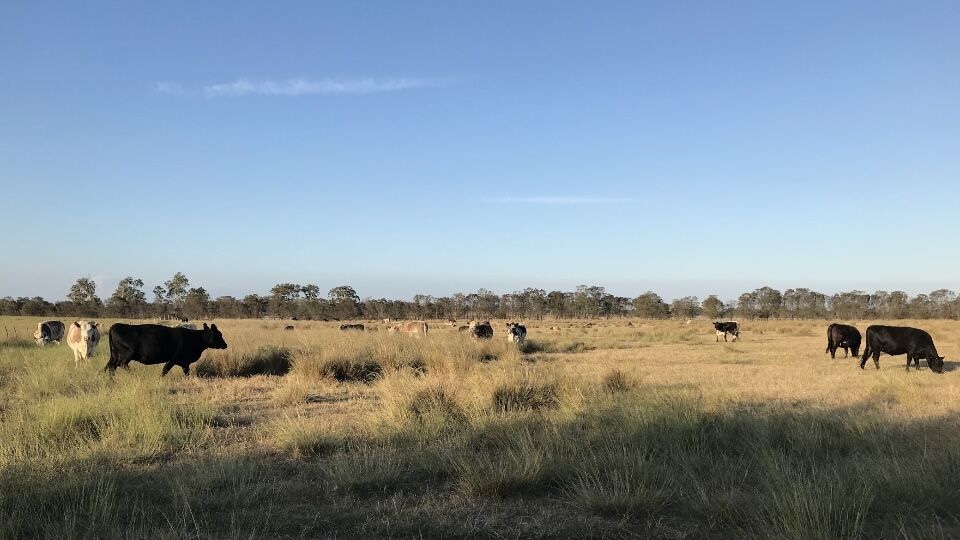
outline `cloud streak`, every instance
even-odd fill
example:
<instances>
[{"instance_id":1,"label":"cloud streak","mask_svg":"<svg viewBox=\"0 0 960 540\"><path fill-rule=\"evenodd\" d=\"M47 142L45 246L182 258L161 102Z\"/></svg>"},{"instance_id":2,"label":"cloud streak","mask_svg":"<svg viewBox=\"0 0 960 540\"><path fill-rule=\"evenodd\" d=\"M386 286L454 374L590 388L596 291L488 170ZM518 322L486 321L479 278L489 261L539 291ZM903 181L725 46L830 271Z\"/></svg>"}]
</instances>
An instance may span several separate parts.
<instances>
[{"instance_id":1,"label":"cloud streak","mask_svg":"<svg viewBox=\"0 0 960 540\"><path fill-rule=\"evenodd\" d=\"M487 199L488 202L504 204L549 205L601 205L634 204L645 202L645 199L634 197L587 196L569 196L551 195L549 196L510 196Z\"/></svg>"},{"instance_id":2,"label":"cloud streak","mask_svg":"<svg viewBox=\"0 0 960 540\"><path fill-rule=\"evenodd\" d=\"M328 78L314 81L299 78L282 81L254 81L243 78L232 82L208 85L203 88L203 93L207 98L257 96L282 96L291 97L309 95L364 95L448 86L454 83L454 79L444 78L398 78L382 79L372 78L350 79Z\"/></svg>"}]
</instances>

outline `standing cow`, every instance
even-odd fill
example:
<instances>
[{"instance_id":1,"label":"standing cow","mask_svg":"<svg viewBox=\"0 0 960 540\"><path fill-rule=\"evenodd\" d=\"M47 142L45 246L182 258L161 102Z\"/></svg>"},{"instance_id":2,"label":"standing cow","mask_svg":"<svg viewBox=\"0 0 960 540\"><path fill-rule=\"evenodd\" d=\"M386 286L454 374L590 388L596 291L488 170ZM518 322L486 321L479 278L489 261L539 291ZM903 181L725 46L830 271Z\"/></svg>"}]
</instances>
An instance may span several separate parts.
<instances>
[{"instance_id":1,"label":"standing cow","mask_svg":"<svg viewBox=\"0 0 960 540\"><path fill-rule=\"evenodd\" d=\"M866 331L866 344L865 351L860 363L861 370L863 369L868 358L872 356L877 369L880 369L879 358L881 353L892 355L907 354L906 366L908 371L912 360L919 369L919 359L926 359L931 370L937 373L944 373L944 356L939 356L930 334L923 330L910 327L899 327L879 325L870 325Z\"/></svg>"},{"instance_id":2,"label":"standing cow","mask_svg":"<svg viewBox=\"0 0 960 540\"><path fill-rule=\"evenodd\" d=\"M716 333L716 340L718 343L721 336L727 341L727 334L733 335L733 341L738 341L740 330L739 323L736 321L717 321L713 323Z\"/></svg>"},{"instance_id":3,"label":"standing cow","mask_svg":"<svg viewBox=\"0 0 960 540\"><path fill-rule=\"evenodd\" d=\"M362 324L343 324L338 328L342 331L359 331L361 332L365 330L365 326Z\"/></svg>"},{"instance_id":4,"label":"standing cow","mask_svg":"<svg viewBox=\"0 0 960 540\"><path fill-rule=\"evenodd\" d=\"M52 320L39 322L34 336L36 342L38 346L44 346L51 342L58 344L64 338L65 327L63 322Z\"/></svg>"},{"instance_id":5,"label":"standing cow","mask_svg":"<svg viewBox=\"0 0 960 540\"><path fill-rule=\"evenodd\" d=\"M492 339L494 333L492 325L487 320L482 322L470 322L469 329L472 337L479 339Z\"/></svg>"},{"instance_id":6,"label":"standing cow","mask_svg":"<svg viewBox=\"0 0 960 540\"><path fill-rule=\"evenodd\" d=\"M831 358L835 358L835 354L836 350L842 348L846 357L851 354L856 357L859 356L859 351L862 340L861 332L855 327L850 325L835 323L828 325L827 334L827 347L825 352L830 352Z\"/></svg>"},{"instance_id":7,"label":"standing cow","mask_svg":"<svg viewBox=\"0 0 960 540\"><path fill-rule=\"evenodd\" d=\"M137 325L118 323L111 326L109 333L110 360L103 370L113 373L118 367L128 367L129 363L135 360L148 365L164 363L161 376L166 375L173 366L180 366L185 375L189 375L189 366L198 360L205 349L226 349L227 345L215 323L209 327L205 322L202 330L195 330L151 324Z\"/></svg>"},{"instance_id":8,"label":"standing cow","mask_svg":"<svg viewBox=\"0 0 960 540\"><path fill-rule=\"evenodd\" d=\"M525 341L527 332L525 326L519 323L510 322L506 323L507 329L507 340L514 343L521 344Z\"/></svg>"},{"instance_id":9,"label":"standing cow","mask_svg":"<svg viewBox=\"0 0 960 540\"><path fill-rule=\"evenodd\" d=\"M412 321L400 323L392 326L388 328L388 332L393 333L400 333L417 337L423 337L427 335L429 328L427 322L420 320L422 321Z\"/></svg>"},{"instance_id":10,"label":"standing cow","mask_svg":"<svg viewBox=\"0 0 960 540\"><path fill-rule=\"evenodd\" d=\"M70 327L67 333L66 340L74 355L75 361L75 365L79 365L80 360L86 360L95 355L100 339L99 323L88 321L76 321Z\"/></svg>"}]
</instances>

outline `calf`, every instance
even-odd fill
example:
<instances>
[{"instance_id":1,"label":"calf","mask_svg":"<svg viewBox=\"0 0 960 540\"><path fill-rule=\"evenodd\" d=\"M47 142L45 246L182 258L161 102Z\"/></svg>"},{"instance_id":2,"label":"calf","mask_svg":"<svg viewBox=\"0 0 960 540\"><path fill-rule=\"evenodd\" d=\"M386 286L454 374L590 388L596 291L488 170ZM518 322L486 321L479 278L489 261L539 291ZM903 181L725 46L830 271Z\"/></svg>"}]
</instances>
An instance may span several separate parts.
<instances>
[{"instance_id":1,"label":"calf","mask_svg":"<svg viewBox=\"0 0 960 540\"><path fill-rule=\"evenodd\" d=\"M870 325L866 331L866 348L860 363L861 370L863 369L868 358L872 356L877 369L879 369L879 358L881 353L892 355L907 354L906 366L908 371L912 360L919 369L919 359L926 359L931 370L937 373L944 373L944 356L939 356L930 334L923 330L910 327L900 327L877 325Z\"/></svg>"},{"instance_id":2,"label":"calf","mask_svg":"<svg viewBox=\"0 0 960 540\"><path fill-rule=\"evenodd\" d=\"M112 373L119 367L127 367L133 359L147 365L164 364L161 375L165 376L173 366L180 366L185 375L189 375L189 366L199 359L205 349L226 349L227 345L215 324L209 326L204 322L202 330L195 330L151 324L137 325L119 323L112 325L109 331L110 358L104 370Z\"/></svg>"},{"instance_id":3,"label":"calf","mask_svg":"<svg viewBox=\"0 0 960 540\"><path fill-rule=\"evenodd\" d=\"M719 342L719 337L723 336L726 343L727 340L727 334L733 335L733 341L738 341L740 330L739 323L736 321L716 321L712 323L716 332L716 341Z\"/></svg>"},{"instance_id":4,"label":"calf","mask_svg":"<svg viewBox=\"0 0 960 540\"><path fill-rule=\"evenodd\" d=\"M338 328L342 331L359 331L361 332L365 330L364 324L343 324Z\"/></svg>"},{"instance_id":5,"label":"calf","mask_svg":"<svg viewBox=\"0 0 960 540\"><path fill-rule=\"evenodd\" d=\"M861 332L854 326L836 323L833 323L828 326L827 333L827 347L825 352L830 352L831 358L835 358L835 353L837 349L842 348L845 353L845 358L851 354L856 357L859 356L859 351L862 339Z\"/></svg>"},{"instance_id":6,"label":"calf","mask_svg":"<svg viewBox=\"0 0 960 540\"><path fill-rule=\"evenodd\" d=\"M509 322L511 323L506 323L507 329L507 341L522 344L525 340L527 332L525 326L519 323Z\"/></svg>"},{"instance_id":7,"label":"calf","mask_svg":"<svg viewBox=\"0 0 960 540\"><path fill-rule=\"evenodd\" d=\"M34 336L37 345L44 346L51 342L58 344L64 338L65 327L62 321L49 320L38 323Z\"/></svg>"},{"instance_id":8,"label":"calf","mask_svg":"<svg viewBox=\"0 0 960 540\"><path fill-rule=\"evenodd\" d=\"M75 365L78 365L81 359L86 360L95 355L100 338L99 324L95 322L81 321L76 321L70 327L67 333L66 339L69 347L73 351L75 360Z\"/></svg>"}]
</instances>

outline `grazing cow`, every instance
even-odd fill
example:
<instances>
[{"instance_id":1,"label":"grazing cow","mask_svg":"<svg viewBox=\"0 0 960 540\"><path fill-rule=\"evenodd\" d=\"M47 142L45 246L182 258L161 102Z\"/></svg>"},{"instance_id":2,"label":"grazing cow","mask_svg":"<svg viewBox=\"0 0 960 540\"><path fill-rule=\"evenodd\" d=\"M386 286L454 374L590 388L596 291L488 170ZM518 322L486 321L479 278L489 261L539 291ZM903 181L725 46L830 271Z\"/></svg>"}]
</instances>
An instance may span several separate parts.
<instances>
[{"instance_id":1,"label":"grazing cow","mask_svg":"<svg viewBox=\"0 0 960 540\"><path fill-rule=\"evenodd\" d=\"M510 322L506 323L507 329L507 341L521 344L525 341L527 332L525 326L519 323Z\"/></svg>"},{"instance_id":2,"label":"grazing cow","mask_svg":"<svg viewBox=\"0 0 960 540\"><path fill-rule=\"evenodd\" d=\"M197 330L197 326L195 324L191 323L181 323L175 326L179 328L184 328L193 330Z\"/></svg>"},{"instance_id":3,"label":"grazing cow","mask_svg":"<svg viewBox=\"0 0 960 540\"><path fill-rule=\"evenodd\" d=\"M97 346L100 340L99 323L84 321L75 321L69 328L66 338L68 345L74 353L75 365L78 365L80 360L85 360L95 355Z\"/></svg>"},{"instance_id":4,"label":"grazing cow","mask_svg":"<svg viewBox=\"0 0 960 540\"><path fill-rule=\"evenodd\" d=\"M492 339L494 333L492 325L487 320L482 322L471 322L469 327L471 334L471 336L477 339Z\"/></svg>"},{"instance_id":5,"label":"grazing cow","mask_svg":"<svg viewBox=\"0 0 960 540\"><path fill-rule=\"evenodd\" d=\"M851 352L854 357L859 356L859 351L862 339L861 332L855 327L850 325L835 323L828 325L827 334L827 347L825 352L830 352L831 358L835 358L835 353L837 349L842 348L845 353L845 357L849 356Z\"/></svg>"},{"instance_id":6,"label":"grazing cow","mask_svg":"<svg viewBox=\"0 0 960 540\"><path fill-rule=\"evenodd\" d=\"M361 332L365 330L365 326L362 324L343 324L338 328L342 331L359 331Z\"/></svg>"},{"instance_id":7,"label":"grazing cow","mask_svg":"<svg viewBox=\"0 0 960 540\"><path fill-rule=\"evenodd\" d=\"M429 328L427 322L420 320L422 321L412 321L399 323L388 328L388 331L392 333L401 333L417 337L426 336Z\"/></svg>"},{"instance_id":8,"label":"grazing cow","mask_svg":"<svg viewBox=\"0 0 960 540\"><path fill-rule=\"evenodd\" d=\"M118 323L110 327L109 336L110 359L104 369L112 373L119 367L127 367L133 359L147 365L164 364L161 374L163 376L174 366L180 366L185 375L189 375L189 366L198 360L206 348L219 349L226 349L227 345L215 324L209 326L204 322L202 330L195 330L151 324L137 325Z\"/></svg>"},{"instance_id":9,"label":"grazing cow","mask_svg":"<svg viewBox=\"0 0 960 540\"><path fill-rule=\"evenodd\" d=\"M944 373L944 356L939 356L930 334L923 330L910 327L899 327L879 325L870 325L866 331L866 348L860 363L861 370L863 369L868 358L872 356L877 369L879 369L879 358L881 353L892 355L907 354L906 367L908 371L912 360L919 369L919 359L926 359L931 370L937 373Z\"/></svg>"},{"instance_id":10,"label":"grazing cow","mask_svg":"<svg viewBox=\"0 0 960 540\"><path fill-rule=\"evenodd\" d=\"M286 325L284 328L284 330L293 330L296 328L292 325Z\"/></svg>"},{"instance_id":11,"label":"grazing cow","mask_svg":"<svg viewBox=\"0 0 960 540\"><path fill-rule=\"evenodd\" d=\"M34 336L37 345L44 346L51 342L58 344L64 338L65 327L62 321L49 320L38 323Z\"/></svg>"},{"instance_id":12,"label":"grazing cow","mask_svg":"<svg viewBox=\"0 0 960 540\"><path fill-rule=\"evenodd\" d=\"M733 341L738 341L740 330L739 323L736 321L716 321L712 323L716 332L716 341L719 342L719 337L723 336L726 343L727 340L727 334L733 335Z\"/></svg>"}]
</instances>

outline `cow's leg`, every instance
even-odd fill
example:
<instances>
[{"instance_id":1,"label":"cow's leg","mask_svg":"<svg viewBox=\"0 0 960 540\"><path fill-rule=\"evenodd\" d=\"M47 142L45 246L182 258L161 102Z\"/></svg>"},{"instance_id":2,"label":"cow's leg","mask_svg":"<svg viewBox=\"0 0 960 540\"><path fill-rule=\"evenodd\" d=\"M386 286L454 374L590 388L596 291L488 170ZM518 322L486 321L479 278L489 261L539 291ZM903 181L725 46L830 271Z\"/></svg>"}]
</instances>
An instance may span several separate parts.
<instances>
[{"instance_id":1,"label":"cow's leg","mask_svg":"<svg viewBox=\"0 0 960 540\"><path fill-rule=\"evenodd\" d=\"M182 368L182 369L185 376L189 376L190 372L189 364L183 364L179 366Z\"/></svg>"},{"instance_id":2,"label":"cow's leg","mask_svg":"<svg viewBox=\"0 0 960 540\"><path fill-rule=\"evenodd\" d=\"M877 370L880 370L879 359L881 353L879 351L875 351L873 354L873 360L875 364Z\"/></svg>"},{"instance_id":3,"label":"cow's leg","mask_svg":"<svg viewBox=\"0 0 960 540\"><path fill-rule=\"evenodd\" d=\"M909 371L909 369L912 359L910 353L907 353L906 356L906 370Z\"/></svg>"},{"instance_id":4,"label":"cow's leg","mask_svg":"<svg viewBox=\"0 0 960 540\"><path fill-rule=\"evenodd\" d=\"M871 355L871 351L869 345L868 345L865 350L864 354L861 360L859 365L861 369L864 369L865 364L867 360L870 356Z\"/></svg>"},{"instance_id":5,"label":"cow's leg","mask_svg":"<svg viewBox=\"0 0 960 540\"><path fill-rule=\"evenodd\" d=\"M729 341L728 340L727 337L727 333L726 330L723 334L725 342Z\"/></svg>"},{"instance_id":6,"label":"cow's leg","mask_svg":"<svg viewBox=\"0 0 960 540\"><path fill-rule=\"evenodd\" d=\"M843 347L844 353L844 358L850 357L849 356L849 348L846 346Z\"/></svg>"},{"instance_id":7,"label":"cow's leg","mask_svg":"<svg viewBox=\"0 0 960 540\"><path fill-rule=\"evenodd\" d=\"M166 363L165 363L161 373L161 377L165 376L170 370L175 365L176 365L174 361L170 361Z\"/></svg>"}]
</instances>

